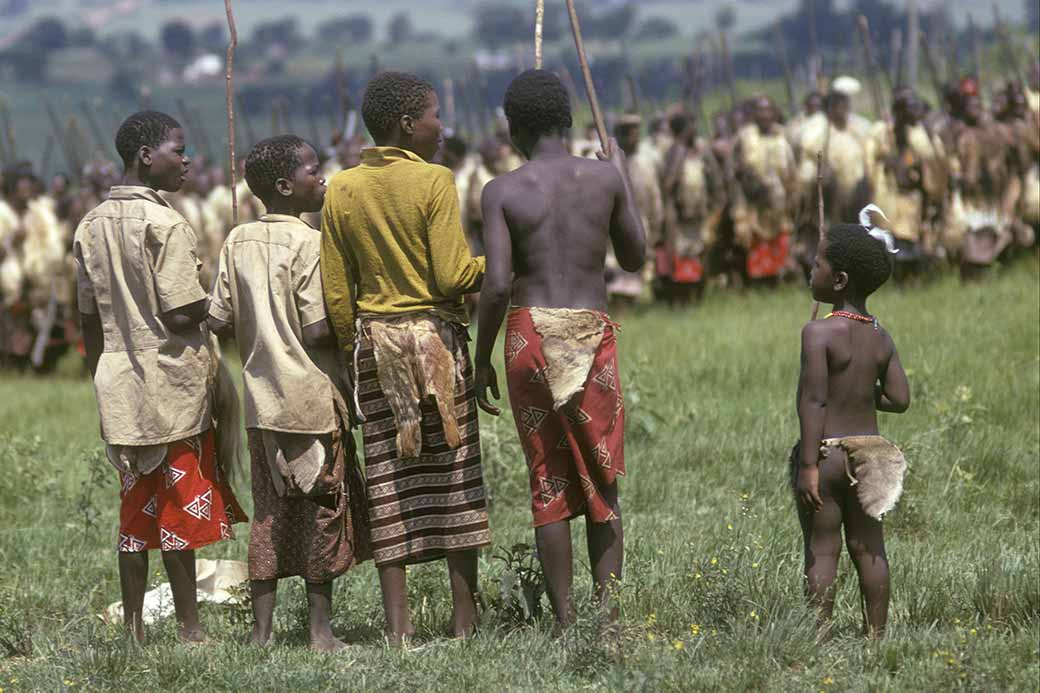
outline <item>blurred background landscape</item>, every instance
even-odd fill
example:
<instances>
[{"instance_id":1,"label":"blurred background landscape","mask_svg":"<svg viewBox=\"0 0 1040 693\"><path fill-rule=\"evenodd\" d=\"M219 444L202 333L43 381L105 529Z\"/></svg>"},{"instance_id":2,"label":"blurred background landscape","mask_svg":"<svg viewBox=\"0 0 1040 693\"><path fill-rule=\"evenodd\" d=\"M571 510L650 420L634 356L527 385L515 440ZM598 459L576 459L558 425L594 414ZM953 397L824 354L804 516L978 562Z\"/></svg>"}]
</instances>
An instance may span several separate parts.
<instances>
[{"instance_id":1,"label":"blurred background landscape","mask_svg":"<svg viewBox=\"0 0 1040 693\"><path fill-rule=\"evenodd\" d=\"M239 41L235 74L245 143L279 129L324 141L347 122L345 114L356 107L365 82L375 70L393 68L418 72L452 95L447 120L458 131L474 135L485 128L511 76L533 64L533 0L363 0L349 3L330 0L235 0ZM111 152L111 133L124 115L142 105L165 109L189 123L200 151L217 154L223 141L224 58L227 32L222 0L0 0L0 115L20 158L29 158L49 172ZM652 110L688 95L695 83L703 107L712 108L763 90L788 107L780 45L787 59L797 97L809 89L813 75L865 74L865 61L856 30L856 16L868 16L878 67L890 81L906 48L906 0L586 0L578 4L600 98L610 110ZM993 5L967 0L918 0L921 28L933 83L973 71L976 44L982 71L995 79L1011 76L1011 61L995 35ZM546 67L568 74L575 83L575 104L584 97L563 1L548 0L546 23ZM1009 27L1022 65L1035 60L1040 16L1037 0L1002 0L994 4ZM920 91L934 102L934 92L922 65Z\"/></svg>"}]
</instances>

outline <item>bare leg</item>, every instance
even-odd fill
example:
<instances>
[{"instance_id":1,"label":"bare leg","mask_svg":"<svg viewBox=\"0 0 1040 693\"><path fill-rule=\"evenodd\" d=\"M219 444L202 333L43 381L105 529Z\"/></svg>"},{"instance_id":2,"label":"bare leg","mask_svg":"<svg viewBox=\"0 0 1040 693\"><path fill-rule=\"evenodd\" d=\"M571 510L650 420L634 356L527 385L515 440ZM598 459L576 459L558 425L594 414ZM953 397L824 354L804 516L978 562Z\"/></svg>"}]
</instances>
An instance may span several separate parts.
<instances>
[{"instance_id":1,"label":"bare leg","mask_svg":"<svg viewBox=\"0 0 1040 693\"><path fill-rule=\"evenodd\" d=\"M478 568L477 551L473 549L447 553L447 562L453 602L453 633L456 638L465 638L471 636L476 630L476 613L475 596L477 589L477 578Z\"/></svg>"},{"instance_id":2,"label":"bare leg","mask_svg":"<svg viewBox=\"0 0 1040 693\"><path fill-rule=\"evenodd\" d=\"M162 558L172 590L176 617L178 622L180 637L186 641L199 642L205 638L199 621L197 595L195 551L162 551Z\"/></svg>"},{"instance_id":3,"label":"bare leg","mask_svg":"<svg viewBox=\"0 0 1040 693\"><path fill-rule=\"evenodd\" d=\"M890 593L890 582L889 567L884 542L882 523L866 515L857 499L851 498L846 502L845 525L845 535L846 545L858 574L861 596L865 602L866 629L871 637L878 638L882 636L886 628Z\"/></svg>"},{"instance_id":4,"label":"bare leg","mask_svg":"<svg viewBox=\"0 0 1040 693\"><path fill-rule=\"evenodd\" d=\"M606 607L610 604L607 614L610 621L616 621L618 617L618 607L616 602L610 605L615 585L621 580L623 564L623 534L620 508L618 501L618 491L616 481L604 493L605 499L610 505L616 518L604 523L593 523L586 516L587 532L587 545L594 583L595 594L601 606Z\"/></svg>"},{"instance_id":5,"label":"bare leg","mask_svg":"<svg viewBox=\"0 0 1040 693\"><path fill-rule=\"evenodd\" d=\"M347 644L333 636L331 625L331 612L333 584L331 580L323 583L315 583L307 582L307 597L309 612L309 627L310 647L315 650L322 651L333 651L345 648Z\"/></svg>"},{"instance_id":6,"label":"bare leg","mask_svg":"<svg viewBox=\"0 0 1040 693\"><path fill-rule=\"evenodd\" d=\"M264 646L269 643L272 633L273 614L276 598L277 580L272 579L268 580L251 580L250 584L253 616L254 616L254 624L251 642L259 646Z\"/></svg>"},{"instance_id":7,"label":"bare leg","mask_svg":"<svg viewBox=\"0 0 1040 693\"><path fill-rule=\"evenodd\" d=\"M576 617L572 594L573 570L572 543L569 521L560 521L538 527L535 529L536 544L546 581L548 594L556 619L556 632L558 633L573 623Z\"/></svg>"},{"instance_id":8,"label":"bare leg","mask_svg":"<svg viewBox=\"0 0 1040 693\"><path fill-rule=\"evenodd\" d=\"M118 561L124 616L124 625L133 635L138 642L143 642L144 634L142 616L144 596L147 588L148 568L148 551L139 552L119 552Z\"/></svg>"},{"instance_id":9,"label":"bare leg","mask_svg":"<svg viewBox=\"0 0 1040 693\"><path fill-rule=\"evenodd\" d=\"M804 539L804 570L806 595L810 602L820 608L821 620L829 619L833 610L835 595L835 578L842 545L841 529L842 523L842 509L834 494L835 486L840 484L844 476L843 461L838 454L820 461L820 493L824 506L815 513L799 507L799 513Z\"/></svg>"},{"instance_id":10,"label":"bare leg","mask_svg":"<svg viewBox=\"0 0 1040 693\"><path fill-rule=\"evenodd\" d=\"M404 640L413 634L408 605L405 566L404 562L378 566L379 576L388 634L391 646L400 647L404 644Z\"/></svg>"}]
</instances>

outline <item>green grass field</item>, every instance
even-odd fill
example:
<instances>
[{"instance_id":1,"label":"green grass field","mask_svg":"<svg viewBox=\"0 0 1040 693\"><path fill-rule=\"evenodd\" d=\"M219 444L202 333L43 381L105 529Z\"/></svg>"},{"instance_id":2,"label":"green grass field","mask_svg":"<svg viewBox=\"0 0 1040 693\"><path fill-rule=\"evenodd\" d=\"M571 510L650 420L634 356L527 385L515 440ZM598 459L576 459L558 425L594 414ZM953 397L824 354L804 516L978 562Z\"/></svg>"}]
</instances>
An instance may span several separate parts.
<instances>
[{"instance_id":1,"label":"green grass field","mask_svg":"<svg viewBox=\"0 0 1040 693\"><path fill-rule=\"evenodd\" d=\"M548 613L531 625L518 622L500 592L506 566L494 553L532 539L523 459L511 419L481 419L494 546L481 559L482 628L476 639L463 643L446 640L450 601L443 563L411 568L412 605L423 650L404 654L384 648L378 583L371 563L337 580L334 628L356 645L339 655L314 655L305 648L303 584L290 580L281 588L274 649L262 652L244 645L250 622L248 607L202 607L212 642L202 648L181 645L169 620L152 627L145 647L134 646L96 617L119 593L114 549L118 484L102 457L92 390L71 358L52 379L0 375L0 686L2 690L672 690L1036 690L1040 667L1040 435L1037 425L1040 408L1040 268L1034 255L986 282L965 287L949 276L914 289L884 288L870 304L899 345L915 398L907 415L881 417L882 432L904 448L911 463L904 500L887 521L893 584L890 632L879 644L861 639L857 583L847 558L842 559L838 605L831 633L820 636L800 593L801 538L786 485L786 455L797 436L794 396L798 366L798 334L811 309L807 291L792 287L768 293L710 294L703 306L682 314L655 308L620 316L622 375L628 403L628 477L621 483L627 543L620 652L599 636L585 567L578 566L581 621L561 642L551 638ZM235 541L201 551L201 557L246 558L246 529ZM575 524L576 547L583 546L583 529ZM248 487L239 492L248 509Z\"/></svg>"}]
</instances>

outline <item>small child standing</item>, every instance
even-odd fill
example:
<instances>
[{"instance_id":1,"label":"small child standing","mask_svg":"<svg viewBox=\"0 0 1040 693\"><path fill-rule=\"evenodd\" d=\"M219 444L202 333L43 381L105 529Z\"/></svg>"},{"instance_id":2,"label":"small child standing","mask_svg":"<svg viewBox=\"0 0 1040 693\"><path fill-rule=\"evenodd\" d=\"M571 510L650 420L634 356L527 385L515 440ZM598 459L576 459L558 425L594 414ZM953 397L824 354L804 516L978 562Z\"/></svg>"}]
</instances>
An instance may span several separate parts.
<instances>
[{"instance_id":1,"label":"small child standing","mask_svg":"<svg viewBox=\"0 0 1040 693\"><path fill-rule=\"evenodd\" d=\"M220 335L235 335L244 370L245 414L250 454L254 515L249 548L249 570L254 618L253 642L264 646L270 639L278 578L300 575L306 581L311 648L330 651L345 646L331 632L332 580L369 557L365 487L357 464L346 405L336 383L335 341L326 316L319 265L321 234L300 219L302 213L321 211L326 187L315 150L298 137L284 135L263 140L254 147L245 162L245 177L251 191L264 203L267 213L232 230L222 248L209 313L210 328Z\"/></svg>"},{"instance_id":2,"label":"small child standing","mask_svg":"<svg viewBox=\"0 0 1040 693\"><path fill-rule=\"evenodd\" d=\"M819 606L825 619L833 610L836 573L844 526L846 546L857 570L869 634L880 638L886 626L890 592L889 567L884 544L882 516L894 507L902 491L906 462L898 448L878 434L876 410L901 414L910 406L909 386L892 338L867 311L865 300L891 276L891 236L870 226L839 224L831 227L817 249L811 279L812 296L818 301L834 305L827 319L809 322L802 330L801 369L797 398L801 437L791 456L791 473L804 540L806 590L809 601Z\"/></svg>"},{"instance_id":3,"label":"small child standing","mask_svg":"<svg viewBox=\"0 0 1040 693\"><path fill-rule=\"evenodd\" d=\"M231 460L218 458L216 440L227 428L214 433L213 362L206 323L207 294L200 284L196 235L185 219L160 198L159 191L177 192L187 175L190 160L185 154L185 135L179 123L165 113L145 111L129 116L118 129L115 144L125 166L123 183L112 187L108 199L89 212L78 225L74 242L78 297L88 366L93 377L107 457L121 474L121 500L118 551L125 624L138 640L143 640L142 607L148 580L148 549L160 549L171 587L180 637L192 641L202 640L196 593L195 549L232 537L231 524L246 520L220 468Z\"/></svg>"}]
</instances>

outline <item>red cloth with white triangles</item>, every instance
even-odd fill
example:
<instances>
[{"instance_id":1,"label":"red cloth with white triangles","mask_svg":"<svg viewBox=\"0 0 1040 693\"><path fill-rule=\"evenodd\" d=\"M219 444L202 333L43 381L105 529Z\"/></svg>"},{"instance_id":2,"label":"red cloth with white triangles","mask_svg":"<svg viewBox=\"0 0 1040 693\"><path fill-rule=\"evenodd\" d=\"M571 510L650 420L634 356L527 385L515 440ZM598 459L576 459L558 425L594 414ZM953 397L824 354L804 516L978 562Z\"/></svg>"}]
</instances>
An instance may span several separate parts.
<instances>
[{"instance_id":1,"label":"red cloth with white triangles","mask_svg":"<svg viewBox=\"0 0 1040 693\"><path fill-rule=\"evenodd\" d=\"M786 266L790 242L788 233L781 233L772 239L768 240L757 238L752 244L747 257L747 273L750 278L757 279L779 276Z\"/></svg>"},{"instance_id":2,"label":"red cloth with white triangles","mask_svg":"<svg viewBox=\"0 0 1040 693\"><path fill-rule=\"evenodd\" d=\"M602 494L625 472L623 434L624 430L624 405L618 368L615 337L612 324L604 315L605 331L583 389L566 405L556 412L546 377L546 361L542 351L541 339L526 308L513 308L508 317L505 347L506 379L514 418L528 465L535 527L586 515L594 522L603 523L617 518Z\"/></svg>"},{"instance_id":3,"label":"red cloth with white triangles","mask_svg":"<svg viewBox=\"0 0 1040 693\"><path fill-rule=\"evenodd\" d=\"M249 519L240 507L229 485L220 476L216 461L214 434L211 429L199 435L167 445L167 459L148 475L121 474L121 501L118 551L123 552L137 552L155 549L166 551L193 550L226 539L234 539L232 525Z\"/></svg>"}]
</instances>

